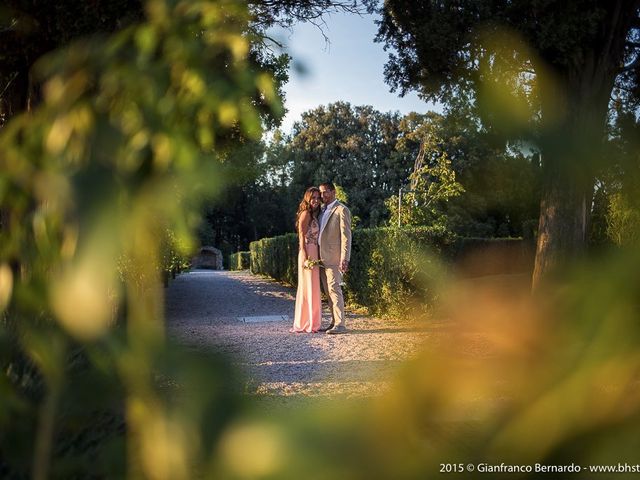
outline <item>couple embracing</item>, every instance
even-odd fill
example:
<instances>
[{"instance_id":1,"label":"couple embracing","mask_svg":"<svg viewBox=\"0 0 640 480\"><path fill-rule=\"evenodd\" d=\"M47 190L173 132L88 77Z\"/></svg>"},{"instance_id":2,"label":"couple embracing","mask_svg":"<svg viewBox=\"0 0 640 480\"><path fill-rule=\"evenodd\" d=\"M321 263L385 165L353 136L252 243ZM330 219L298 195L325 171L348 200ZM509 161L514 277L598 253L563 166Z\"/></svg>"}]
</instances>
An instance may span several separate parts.
<instances>
[{"instance_id":1,"label":"couple embracing","mask_svg":"<svg viewBox=\"0 0 640 480\"><path fill-rule=\"evenodd\" d=\"M331 181L315 187L307 189L299 206L296 219L299 251L298 256L298 286L296 299L294 323L291 332L305 332L309 333L323 331L329 334L338 334L346 332L343 294L342 290L343 276L348 269L351 249L351 215L349 209L337 200L335 187ZM330 325L325 328L321 328L322 310L320 292L320 283L326 295L332 319Z\"/></svg>"}]
</instances>

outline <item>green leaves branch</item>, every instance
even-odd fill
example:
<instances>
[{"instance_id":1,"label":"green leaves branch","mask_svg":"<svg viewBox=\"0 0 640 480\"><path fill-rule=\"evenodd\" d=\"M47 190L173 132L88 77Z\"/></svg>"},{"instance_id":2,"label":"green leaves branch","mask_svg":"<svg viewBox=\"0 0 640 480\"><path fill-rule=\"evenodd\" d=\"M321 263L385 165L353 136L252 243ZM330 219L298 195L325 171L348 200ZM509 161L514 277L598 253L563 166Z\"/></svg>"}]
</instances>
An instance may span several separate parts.
<instances>
[{"instance_id":1,"label":"green leaves branch","mask_svg":"<svg viewBox=\"0 0 640 480\"><path fill-rule=\"evenodd\" d=\"M257 139L261 134L262 110L265 105L275 114L283 109L272 76L252 62L247 9L238 2L151 0L146 4L147 21L108 37L93 37L80 41L41 60L35 69L42 80L42 103L31 112L20 115L3 128L0 137L1 160L0 197L3 224L0 234L1 296L5 312L0 329L13 337L27 358L42 369L49 394L42 402L28 400L17 381L2 382L13 394L3 398L23 397L21 401L43 411L37 430L21 434L39 438L31 469L38 478L46 478L58 468L51 461L53 435L61 414L57 400L66 386L47 371L68 375L66 346L60 354L45 356L57 349L54 339L63 339L62 346L79 343L90 353L99 344L123 335L116 319L125 318L126 336L120 348L107 350L117 371L116 382L123 386L130 458L129 475L156 478L191 478L191 467L206 460L197 436L202 434L196 410L188 420L178 416L157 391L155 373L159 360L169 351L164 337L161 265L174 260L175 245L183 256L194 244L193 232L201 199L216 193L224 183L221 153L244 139ZM117 274L125 257L124 282ZM41 336L42 325L56 334ZM0 399L0 407L12 409L13 405Z\"/></svg>"}]
</instances>

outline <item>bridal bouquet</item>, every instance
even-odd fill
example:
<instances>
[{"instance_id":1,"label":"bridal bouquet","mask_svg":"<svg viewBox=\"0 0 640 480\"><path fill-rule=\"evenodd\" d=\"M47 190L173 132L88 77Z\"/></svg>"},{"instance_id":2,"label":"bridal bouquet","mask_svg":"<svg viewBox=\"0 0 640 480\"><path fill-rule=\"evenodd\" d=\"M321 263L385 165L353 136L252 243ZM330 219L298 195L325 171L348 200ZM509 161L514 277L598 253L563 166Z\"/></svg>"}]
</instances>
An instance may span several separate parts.
<instances>
[{"instance_id":1,"label":"bridal bouquet","mask_svg":"<svg viewBox=\"0 0 640 480\"><path fill-rule=\"evenodd\" d=\"M322 259L313 260L309 259L307 259L304 263L304 268L308 269L312 269L317 266L320 267L324 267L324 265Z\"/></svg>"}]
</instances>

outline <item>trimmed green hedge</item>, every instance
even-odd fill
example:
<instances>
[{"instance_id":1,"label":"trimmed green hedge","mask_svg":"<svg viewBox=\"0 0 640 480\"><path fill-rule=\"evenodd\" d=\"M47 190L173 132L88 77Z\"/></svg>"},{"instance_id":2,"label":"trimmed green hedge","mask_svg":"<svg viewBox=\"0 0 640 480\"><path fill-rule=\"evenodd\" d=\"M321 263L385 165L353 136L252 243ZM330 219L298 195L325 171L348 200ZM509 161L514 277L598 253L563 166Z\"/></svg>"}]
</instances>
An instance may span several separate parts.
<instances>
[{"instance_id":1,"label":"trimmed green hedge","mask_svg":"<svg viewBox=\"0 0 640 480\"><path fill-rule=\"evenodd\" d=\"M424 228L399 229L389 228L367 229L356 229L353 233L350 269L346 277L345 296L348 304L365 306L374 314L398 315L406 311L417 297L430 299L431 285L425 285L425 277L433 277L441 272L440 263L422 254L426 250L439 254L444 247L454 241L454 237L441 229ZM252 273L267 275L277 280L295 286L297 281L297 265L298 243L295 233L281 236L262 239L250 244ZM425 268L425 263L430 264L429 268ZM431 272L424 276L425 271Z\"/></svg>"},{"instance_id":2,"label":"trimmed green hedge","mask_svg":"<svg viewBox=\"0 0 640 480\"><path fill-rule=\"evenodd\" d=\"M293 286L297 285L297 264L298 244L297 235L293 233L283 235L270 238L264 238L250 243L250 267L252 273L267 275L277 280Z\"/></svg>"},{"instance_id":3,"label":"trimmed green hedge","mask_svg":"<svg viewBox=\"0 0 640 480\"><path fill-rule=\"evenodd\" d=\"M486 239L457 237L443 229L427 227L357 229L353 231L351 262L344 289L346 300L350 305L367 307L371 314L398 316L405 313L417 305L428 305L434 302L447 274L470 276L524 272L531 268L533 256L532 246L520 239ZM281 236L261 239L250 244L251 271L256 274L263 274L295 287L297 280L297 254L298 244L296 235L292 233Z\"/></svg>"},{"instance_id":4,"label":"trimmed green hedge","mask_svg":"<svg viewBox=\"0 0 640 480\"><path fill-rule=\"evenodd\" d=\"M250 268L250 261L251 255L249 251L244 251L235 253L229 255L229 270L245 270Z\"/></svg>"},{"instance_id":5,"label":"trimmed green hedge","mask_svg":"<svg viewBox=\"0 0 640 480\"><path fill-rule=\"evenodd\" d=\"M390 228L363 229L354 231L350 269L346 278L345 296L347 303L366 306L373 315L401 316L416 305L432 303L437 296L438 285L442 284L442 277L445 272L440 259L456 238L443 229L419 227L402 229Z\"/></svg>"}]
</instances>

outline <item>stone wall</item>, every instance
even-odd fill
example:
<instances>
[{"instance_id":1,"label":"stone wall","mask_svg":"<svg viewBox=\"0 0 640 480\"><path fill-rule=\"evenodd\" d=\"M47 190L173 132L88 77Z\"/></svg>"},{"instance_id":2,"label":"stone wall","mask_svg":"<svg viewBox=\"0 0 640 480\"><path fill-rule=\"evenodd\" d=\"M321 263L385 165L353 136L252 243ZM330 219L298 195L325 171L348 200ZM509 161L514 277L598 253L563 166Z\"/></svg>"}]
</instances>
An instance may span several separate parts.
<instances>
[{"instance_id":1,"label":"stone wall","mask_svg":"<svg viewBox=\"0 0 640 480\"><path fill-rule=\"evenodd\" d=\"M203 246L197 255L192 259L192 268L197 269L205 269L222 270L223 268L222 252L218 249L211 246Z\"/></svg>"}]
</instances>

